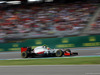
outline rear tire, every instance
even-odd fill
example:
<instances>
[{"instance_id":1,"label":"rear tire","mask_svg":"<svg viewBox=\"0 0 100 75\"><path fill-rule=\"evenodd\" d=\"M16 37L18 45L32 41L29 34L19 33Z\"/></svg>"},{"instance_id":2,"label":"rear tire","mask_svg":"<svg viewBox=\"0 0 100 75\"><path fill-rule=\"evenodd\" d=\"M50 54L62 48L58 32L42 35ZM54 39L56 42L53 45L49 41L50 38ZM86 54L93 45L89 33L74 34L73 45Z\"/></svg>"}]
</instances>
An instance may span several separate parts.
<instances>
[{"instance_id":1,"label":"rear tire","mask_svg":"<svg viewBox=\"0 0 100 75\"><path fill-rule=\"evenodd\" d=\"M56 57L62 57L63 55L63 51L61 50L57 50L55 54Z\"/></svg>"},{"instance_id":2,"label":"rear tire","mask_svg":"<svg viewBox=\"0 0 100 75\"><path fill-rule=\"evenodd\" d=\"M26 52L22 52L21 54L22 58L28 58L28 53Z\"/></svg>"}]
</instances>

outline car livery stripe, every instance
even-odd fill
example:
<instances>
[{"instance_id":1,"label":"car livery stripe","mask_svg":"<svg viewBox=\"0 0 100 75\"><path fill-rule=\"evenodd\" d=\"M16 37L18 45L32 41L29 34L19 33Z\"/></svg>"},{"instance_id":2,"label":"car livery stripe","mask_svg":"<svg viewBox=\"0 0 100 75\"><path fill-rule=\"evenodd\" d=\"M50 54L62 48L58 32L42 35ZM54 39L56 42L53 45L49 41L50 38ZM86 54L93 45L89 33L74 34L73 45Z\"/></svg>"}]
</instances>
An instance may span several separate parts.
<instances>
[{"instance_id":1,"label":"car livery stripe","mask_svg":"<svg viewBox=\"0 0 100 75\"><path fill-rule=\"evenodd\" d=\"M42 52L38 52L37 54L44 54L45 51L40 51Z\"/></svg>"}]
</instances>

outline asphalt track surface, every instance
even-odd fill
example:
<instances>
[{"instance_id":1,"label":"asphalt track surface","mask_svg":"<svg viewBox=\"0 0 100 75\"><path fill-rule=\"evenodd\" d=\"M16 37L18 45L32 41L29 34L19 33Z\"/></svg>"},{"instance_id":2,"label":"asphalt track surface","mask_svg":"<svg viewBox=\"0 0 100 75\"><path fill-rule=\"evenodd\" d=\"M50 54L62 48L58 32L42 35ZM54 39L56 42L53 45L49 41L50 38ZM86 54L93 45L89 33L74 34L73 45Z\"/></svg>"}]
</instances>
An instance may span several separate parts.
<instances>
[{"instance_id":1,"label":"asphalt track surface","mask_svg":"<svg viewBox=\"0 0 100 75\"><path fill-rule=\"evenodd\" d=\"M42 66L38 65L33 65L35 66L31 65L23 66L19 65L21 66L0 66L0 75L100 75L100 65L40 65ZM78 52L80 54L77 56L87 56L85 57L92 56L100 56L100 47L91 47L87 48L72 48L70 49L74 52ZM22 59L21 57L21 53L19 52L0 52L0 60L13 59Z\"/></svg>"},{"instance_id":2,"label":"asphalt track surface","mask_svg":"<svg viewBox=\"0 0 100 75\"><path fill-rule=\"evenodd\" d=\"M44 66L46 65L38 66L39 65L35 66L29 65L31 66L0 66L0 75L100 75L100 65L48 65Z\"/></svg>"},{"instance_id":3,"label":"asphalt track surface","mask_svg":"<svg viewBox=\"0 0 100 75\"><path fill-rule=\"evenodd\" d=\"M74 52L78 52L79 55L77 56L100 56L100 47L85 47L83 48L71 48L71 51ZM21 53L19 52L0 52L0 60L5 59L21 59Z\"/></svg>"}]
</instances>

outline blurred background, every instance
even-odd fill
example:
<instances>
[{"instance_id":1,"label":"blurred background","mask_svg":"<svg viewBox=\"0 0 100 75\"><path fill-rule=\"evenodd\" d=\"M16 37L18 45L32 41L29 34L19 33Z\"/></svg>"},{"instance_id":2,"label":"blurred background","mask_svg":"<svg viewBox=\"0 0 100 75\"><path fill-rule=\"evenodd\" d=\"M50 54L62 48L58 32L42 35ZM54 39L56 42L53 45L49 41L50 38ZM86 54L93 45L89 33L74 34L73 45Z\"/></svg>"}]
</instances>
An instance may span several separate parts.
<instances>
[{"instance_id":1,"label":"blurred background","mask_svg":"<svg viewBox=\"0 0 100 75\"><path fill-rule=\"evenodd\" d=\"M52 47L58 48L75 47L85 47L100 46L99 33L100 35L100 1L98 0L0 0L0 51L19 50L20 50L20 47L25 46L32 46L32 47L40 45L47 44ZM6 48L6 49L3 48L7 47Z\"/></svg>"}]
</instances>

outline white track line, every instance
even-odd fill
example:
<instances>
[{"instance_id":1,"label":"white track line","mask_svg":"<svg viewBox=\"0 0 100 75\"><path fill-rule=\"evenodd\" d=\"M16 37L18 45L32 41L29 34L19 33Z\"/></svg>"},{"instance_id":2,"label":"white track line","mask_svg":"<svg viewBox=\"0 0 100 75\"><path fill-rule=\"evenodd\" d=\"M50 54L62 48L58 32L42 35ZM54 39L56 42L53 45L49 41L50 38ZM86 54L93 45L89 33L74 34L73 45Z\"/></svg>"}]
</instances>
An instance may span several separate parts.
<instances>
[{"instance_id":1,"label":"white track line","mask_svg":"<svg viewBox=\"0 0 100 75\"><path fill-rule=\"evenodd\" d=\"M17 66L13 65L9 65L11 66L0 66L0 68L5 67L32 67L36 66L39 67L37 66L41 67L39 66L44 67L42 66L49 67L57 67L55 66L62 67L95 67L99 66L100 68L100 65L15 65ZM88 74L90 73L85 73Z\"/></svg>"},{"instance_id":2,"label":"white track line","mask_svg":"<svg viewBox=\"0 0 100 75\"><path fill-rule=\"evenodd\" d=\"M6 59L0 59L1 60L28 60L41 59L48 59L59 58L57 59L62 58L74 58L87 57L100 57L100 55L90 55L88 56L78 56L66 57L53 57L41 58L18 58Z\"/></svg>"}]
</instances>

